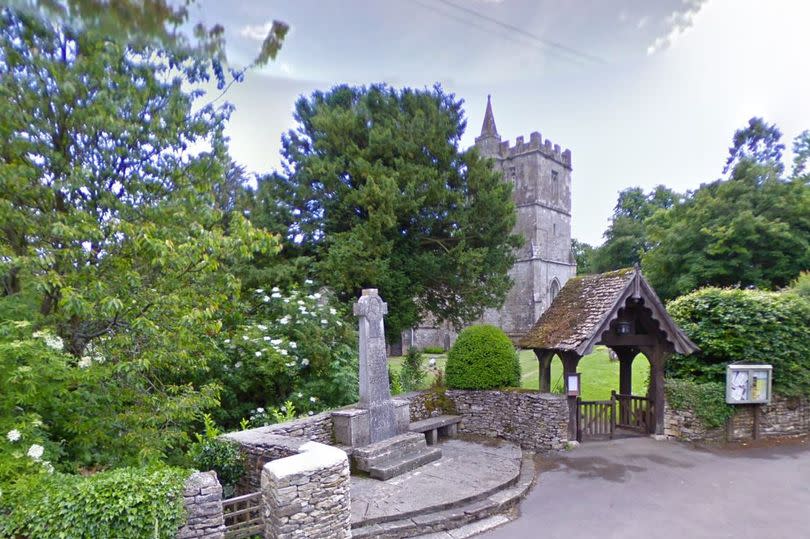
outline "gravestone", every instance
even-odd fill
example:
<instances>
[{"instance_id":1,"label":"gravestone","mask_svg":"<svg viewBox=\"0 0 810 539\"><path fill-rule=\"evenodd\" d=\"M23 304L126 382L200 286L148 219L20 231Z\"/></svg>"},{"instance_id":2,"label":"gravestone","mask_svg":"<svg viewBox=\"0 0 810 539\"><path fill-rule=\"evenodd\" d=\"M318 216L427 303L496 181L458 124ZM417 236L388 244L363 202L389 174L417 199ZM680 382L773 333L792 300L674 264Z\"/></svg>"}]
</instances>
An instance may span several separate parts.
<instances>
[{"instance_id":1,"label":"gravestone","mask_svg":"<svg viewBox=\"0 0 810 539\"><path fill-rule=\"evenodd\" d=\"M354 306L354 315L359 318L359 390L360 396L359 407L369 411L369 436L372 443L392 437L398 433L397 428L395 404L391 396L389 381L383 318L387 311L387 307L378 294L377 289L363 289L361 297Z\"/></svg>"}]
</instances>

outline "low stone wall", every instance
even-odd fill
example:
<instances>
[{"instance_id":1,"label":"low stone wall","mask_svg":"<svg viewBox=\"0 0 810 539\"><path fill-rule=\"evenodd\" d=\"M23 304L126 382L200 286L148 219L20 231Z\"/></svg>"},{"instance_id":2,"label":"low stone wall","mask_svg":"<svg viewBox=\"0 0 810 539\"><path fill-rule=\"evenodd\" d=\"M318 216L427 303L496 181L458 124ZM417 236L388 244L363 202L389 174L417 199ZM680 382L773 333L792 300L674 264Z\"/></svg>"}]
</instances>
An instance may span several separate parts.
<instances>
[{"instance_id":1,"label":"low stone wall","mask_svg":"<svg viewBox=\"0 0 810 539\"><path fill-rule=\"evenodd\" d=\"M246 459L246 475L236 487L237 493L246 493L259 491L261 484L261 476L264 465L271 461L297 454L300 446L309 441L313 441L328 445L332 443L332 425L331 412L325 412L316 415L273 425L226 434L224 438L237 442L240 446Z\"/></svg>"},{"instance_id":2,"label":"low stone wall","mask_svg":"<svg viewBox=\"0 0 810 539\"><path fill-rule=\"evenodd\" d=\"M351 538L351 516L348 456L340 449L315 442L306 442L300 446L298 454L271 462L265 465L262 473L261 486L265 518L265 537L277 539L308 538Z\"/></svg>"},{"instance_id":3,"label":"low stone wall","mask_svg":"<svg viewBox=\"0 0 810 539\"><path fill-rule=\"evenodd\" d=\"M222 503L222 488L214 471L209 472L199 472L192 474L186 482L183 495L185 507L188 514L188 521L177 533L177 539L223 539L225 530Z\"/></svg>"},{"instance_id":4,"label":"low stone wall","mask_svg":"<svg viewBox=\"0 0 810 539\"><path fill-rule=\"evenodd\" d=\"M410 393L400 397L410 400L411 419L415 421L444 413L452 413L462 416L459 432L501 438L520 444L522 448L537 451L559 450L563 448L568 438L568 405L565 396L531 391L491 391L447 390L444 395L444 399L429 391Z\"/></svg>"},{"instance_id":5,"label":"low stone wall","mask_svg":"<svg viewBox=\"0 0 810 539\"><path fill-rule=\"evenodd\" d=\"M734 441L751 439L753 435L754 413L752 405L738 405L734 415L725 427L706 429L691 410L674 410L668 405L665 409L665 435L688 441ZM776 395L770 404L761 406L759 418L759 437L779 437L805 435L810 434L810 398L787 398Z\"/></svg>"}]
</instances>

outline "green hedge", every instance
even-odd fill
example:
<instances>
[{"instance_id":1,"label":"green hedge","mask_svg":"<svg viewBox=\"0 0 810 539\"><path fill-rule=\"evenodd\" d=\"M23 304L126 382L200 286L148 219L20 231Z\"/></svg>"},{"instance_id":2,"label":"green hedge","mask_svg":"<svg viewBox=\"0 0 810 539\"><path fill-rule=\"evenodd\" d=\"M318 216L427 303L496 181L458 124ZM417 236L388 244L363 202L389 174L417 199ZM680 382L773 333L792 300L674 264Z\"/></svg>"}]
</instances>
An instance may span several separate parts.
<instances>
[{"instance_id":1,"label":"green hedge","mask_svg":"<svg viewBox=\"0 0 810 539\"><path fill-rule=\"evenodd\" d=\"M734 412L734 407L725 403L725 385L717 382L706 382L700 383L688 380L668 379L665 386L666 396L669 406L676 410L692 411L705 428L715 428L724 426Z\"/></svg>"},{"instance_id":2,"label":"green hedge","mask_svg":"<svg viewBox=\"0 0 810 539\"><path fill-rule=\"evenodd\" d=\"M10 537L90 539L103 538L131 539L149 538L174 539L178 528L185 524L186 514L182 497L185 481L190 475L189 470L161 467L157 468L123 468L88 476L60 474L42 474L22 478L11 486L5 486L0 501L0 537Z\"/></svg>"},{"instance_id":3,"label":"green hedge","mask_svg":"<svg viewBox=\"0 0 810 539\"><path fill-rule=\"evenodd\" d=\"M516 350L504 332L497 327L486 325L466 327L461 333L449 353L445 369L447 387L457 389L488 389L520 385L520 366Z\"/></svg>"},{"instance_id":4,"label":"green hedge","mask_svg":"<svg viewBox=\"0 0 810 539\"><path fill-rule=\"evenodd\" d=\"M810 395L810 301L794 293L731 289L705 288L680 297L667 306L672 317L700 348L700 352L689 357L675 356L668 362L668 376L691 379L701 382L725 383L725 369L727 364L743 360L773 364L773 392L786 396Z\"/></svg>"}]
</instances>

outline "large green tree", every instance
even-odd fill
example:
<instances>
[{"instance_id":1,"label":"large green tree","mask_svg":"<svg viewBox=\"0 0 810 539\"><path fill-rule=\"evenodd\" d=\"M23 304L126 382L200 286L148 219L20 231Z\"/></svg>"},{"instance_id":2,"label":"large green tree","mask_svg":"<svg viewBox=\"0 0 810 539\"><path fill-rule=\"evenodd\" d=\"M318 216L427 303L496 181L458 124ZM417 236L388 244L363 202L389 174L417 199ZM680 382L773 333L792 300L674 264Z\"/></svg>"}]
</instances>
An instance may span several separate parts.
<instances>
[{"instance_id":1,"label":"large green tree","mask_svg":"<svg viewBox=\"0 0 810 539\"><path fill-rule=\"evenodd\" d=\"M810 266L810 175L785 176L781 156L782 147L778 129L754 118L745 129L736 132L729 163L733 165L729 179L704 185L688 196L685 202L665 212L657 213L647 221L648 233L653 246L643 257L643 269L658 291L665 297L673 297L703 286L739 286L771 289L783 287Z\"/></svg>"},{"instance_id":2,"label":"large green tree","mask_svg":"<svg viewBox=\"0 0 810 539\"><path fill-rule=\"evenodd\" d=\"M29 316L36 325L61 337L69 366L98 370L93 388L73 387L93 410L79 408L52 414L52 431L64 439L68 451L83 452L85 461L132 458L137 452L159 454L181 442L187 428L201 410L216 403L217 384L193 385L188 380L222 354L212 339L220 329L221 321L234 307L240 284L230 268L257 252L277 250L277 239L233 213L225 224L215 196L227 182L229 166L223 130L229 107L194 106L201 93L184 91L184 86L206 81L208 70L203 60L186 59L180 67L173 55L150 48L138 48L6 8L0 10L0 267L7 302L24 295L38 310ZM70 445L77 433L84 434L81 449ZM23 356L11 360L34 369Z\"/></svg>"},{"instance_id":3,"label":"large green tree","mask_svg":"<svg viewBox=\"0 0 810 539\"><path fill-rule=\"evenodd\" d=\"M620 192L608 229L604 233L605 240L604 244L594 249L588 257L589 270L596 273L609 271L639 264L643 255L650 247L645 223L656 211L668 209L678 204L681 197L670 189L660 184L647 194L639 187L631 187Z\"/></svg>"},{"instance_id":4,"label":"large green tree","mask_svg":"<svg viewBox=\"0 0 810 539\"><path fill-rule=\"evenodd\" d=\"M345 300L356 297L362 287L377 287L389 305L387 328L391 338L427 314L458 324L478 318L485 308L500 306L511 284L507 274L519 239L510 233L516 219L510 187L475 150L461 151L458 144L466 125L460 101L437 86L426 90L393 89L382 84L368 87L341 86L300 99L294 109L298 127L284 136L285 175L264 178L257 189L263 211L274 213L272 220L286 231L286 245L294 257L309 257L314 275Z\"/></svg>"}]
</instances>

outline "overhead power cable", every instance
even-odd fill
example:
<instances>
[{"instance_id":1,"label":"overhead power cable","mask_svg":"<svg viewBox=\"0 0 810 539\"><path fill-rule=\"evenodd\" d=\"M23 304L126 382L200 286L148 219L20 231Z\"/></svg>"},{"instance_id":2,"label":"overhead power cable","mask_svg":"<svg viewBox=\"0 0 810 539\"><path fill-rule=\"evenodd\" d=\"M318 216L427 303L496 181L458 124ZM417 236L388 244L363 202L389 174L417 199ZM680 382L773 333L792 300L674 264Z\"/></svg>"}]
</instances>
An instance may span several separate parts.
<instances>
[{"instance_id":1,"label":"overhead power cable","mask_svg":"<svg viewBox=\"0 0 810 539\"><path fill-rule=\"evenodd\" d=\"M551 40L546 39L514 25L500 20L465 6L459 5L449 0L439 0L439 2L452 8L501 27L510 30L535 41L544 46L583 60L600 63L607 63L604 59Z\"/></svg>"}]
</instances>

